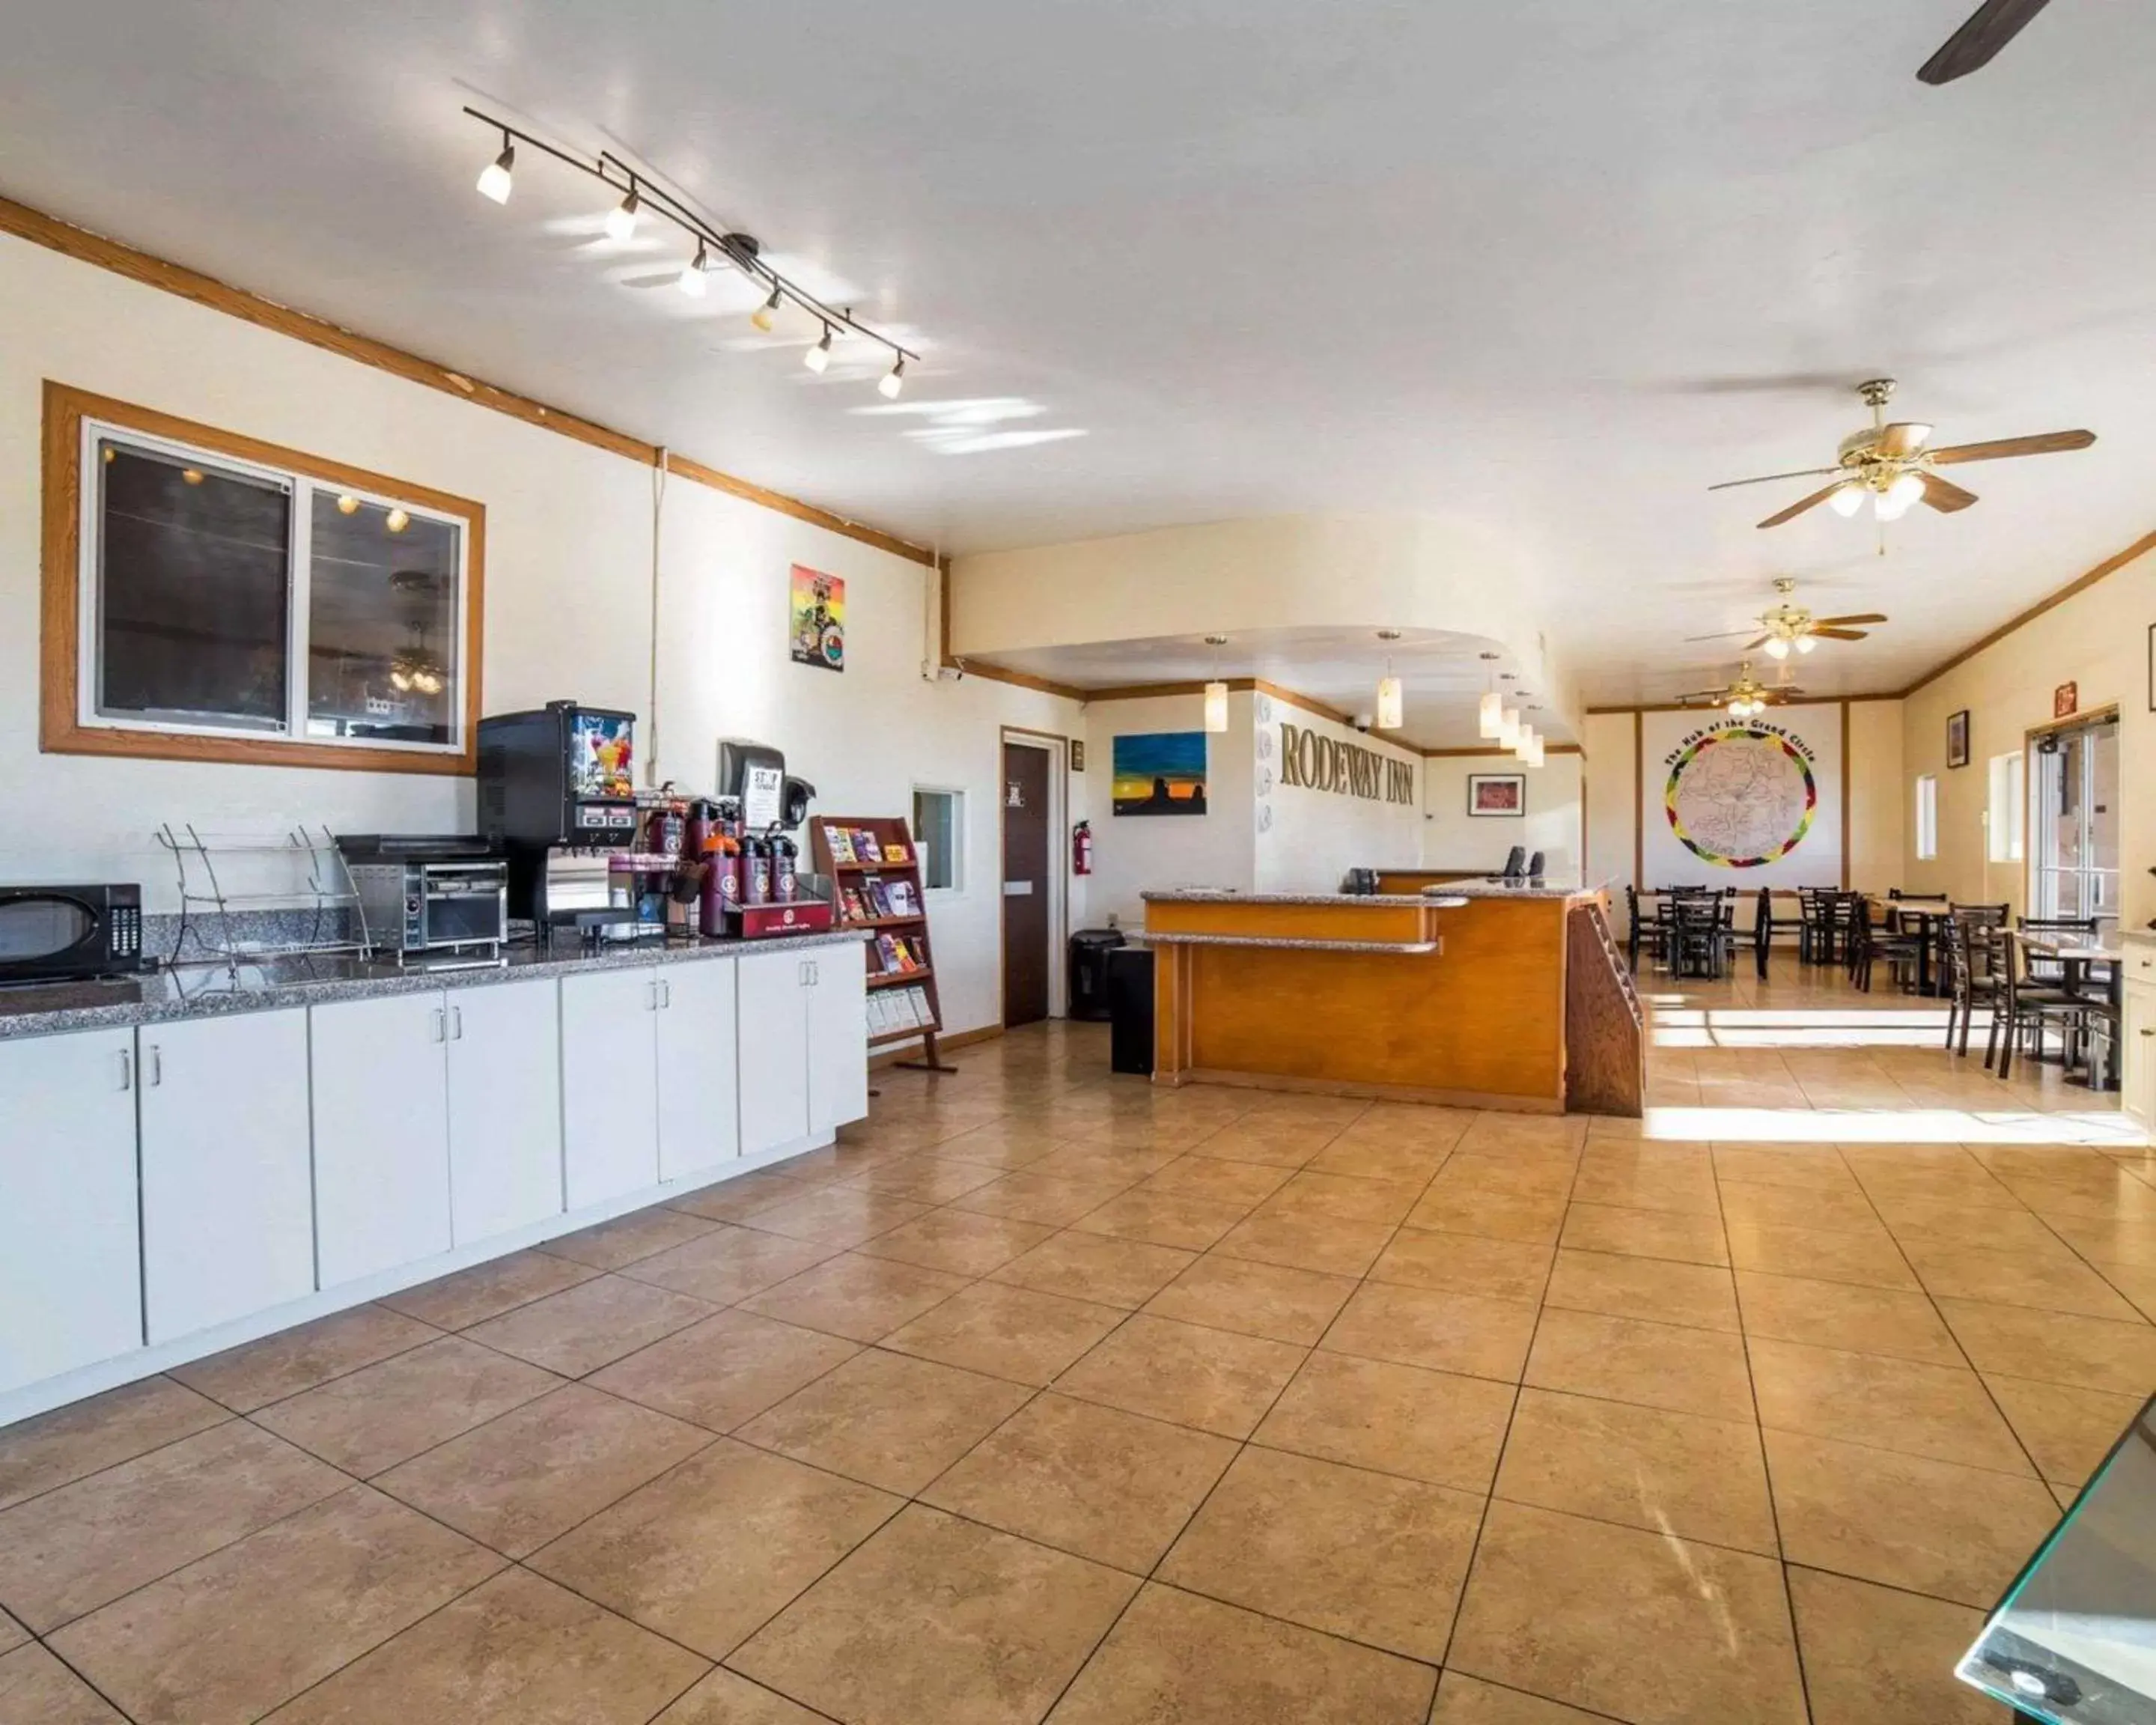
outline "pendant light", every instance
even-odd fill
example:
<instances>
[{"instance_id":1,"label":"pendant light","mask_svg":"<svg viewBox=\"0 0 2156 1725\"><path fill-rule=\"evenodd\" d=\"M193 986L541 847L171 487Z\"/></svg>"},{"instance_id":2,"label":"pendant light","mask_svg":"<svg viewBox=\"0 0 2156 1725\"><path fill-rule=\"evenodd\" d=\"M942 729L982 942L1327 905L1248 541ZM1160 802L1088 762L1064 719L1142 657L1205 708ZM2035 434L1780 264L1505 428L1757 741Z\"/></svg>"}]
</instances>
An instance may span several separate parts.
<instances>
[{"instance_id":1,"label":"pendant light","mask_svg":"<svg viewBox=\"0 0 2156 1725\"><path fill-rule=\"evenodd\" d=\"M1377 686L1373 727L1381 730L1398 730L1404 725L1404 691L1401 680L1394 675L1391 659L1388 654L1384 672ZM1389 643L1399 640L1401 632L1396 629L1382 629L1377 632L1378 639Z\"/></svg>"},{"instance_id":2,"label":"pendant light","mask_svg":"<svg viewBox=\"0 0 2156 1725\"><path fill-rule=\"evenodd\" d=\"M1521 733L1521 716L1517 709L1508 706L1501 708L1500 726L1496 739L1502 748L1509 751L1516 749Z\"/></svg>"},{"instance_id":3,"label":"pendant light","mask_svg":"<svg viewBox=\"0 0 2156 1725\"><path fill-rule=\"evenodd\" d=\"M628 193L619 204L608 211L604 219L604 229L608 238L618 243L626 242L633 236L641 207L641 198L633 178Z\"/></svg>"},{"instance_id":4,"label":"pendant light","mask_svg":"<svg viewBox=\"0 0 2156 1725\"><path fill-rule=\"evenodd\" d=\"M1229 730L1228 684L1219 678L1218 649L1226 644L1226 637L1216 634L1204 637L1206 644L1212 650L1212 678L1205 684L1204 691L1204 728L1208 733L1222 734Z\"/></svg>"},{"instance_id":5,"label":"pendant light","mask_svg":"<svg viewBox=\"0 0 2156 1725\"><path fill-rule=\"evenodd\" d=\"M826 370L830 360L834 336L832 326L825 323L820 341L805 352L803 363L814 373L820 375Z\"/></svg>"},{"instance_id":6,"label":"pendant light","mask_svg":"<svg viewBox=\"0 0 2156 1725\"><path fill-rule=\"evenodd\" d=\"M1478 735L1485 741L1496 741L1502 734L1503 702L1492 676L1480 699L1478 711ZM1479 657L1486 663L1493 662L1499 657L1496 653L1484 652Z\"/></svg>"},{"instance_id":7,"label":"pendant light","mask_svg":"<svg viewBox=\"0 0 2156 1725\"><path fill-rule=\"evenodd\" d=\"M1518 727L1513 749L1515 758L1523 764L1529 763L1536 739L1536 734L1532 725L1522 723Z\"/></svg>"},{"instance_id":8,"label":"pendant light","mask_svg":"<svg viewBox=\"0 0 2156 1725\"><path fill-rule=\"evenodd\" d=\"M768 332L774 327L777 314L782 304L782 290L775 283L768 297L751 316L752 325L761 331Z\"/></svg>"},{"instance_id":9,"label":"pendant light","mask_svg":"<svg viewBox=\"0 0 2156 1725\"><path fill-rule=\"evenodd\" d=\"M1545 755L1545 738L1537 732L1533 735L1531 752L1527 763L1532 768L1539 769L1544 765Z\"/></svg>"},{"instance_id":10,"label":"pendant light","mask_svg":"<svg viewBox=\"0 0 2156 1725\"><path fill-rule=\"evenodd\" d=\"M506 129L503 133L503 147L496 158L483 170L476 182L476 188L480 194L498 204L506 205L511 193L515 147Z\"/></svg>"}]
</instances>

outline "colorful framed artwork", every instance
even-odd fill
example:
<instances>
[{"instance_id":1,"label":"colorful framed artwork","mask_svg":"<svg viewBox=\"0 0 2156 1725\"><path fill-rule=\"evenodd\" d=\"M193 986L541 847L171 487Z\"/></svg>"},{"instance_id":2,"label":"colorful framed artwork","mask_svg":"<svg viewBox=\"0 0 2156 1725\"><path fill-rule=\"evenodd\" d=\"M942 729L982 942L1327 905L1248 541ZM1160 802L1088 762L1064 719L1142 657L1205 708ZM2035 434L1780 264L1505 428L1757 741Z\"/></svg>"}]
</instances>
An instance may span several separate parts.
<instances>
[{"instance_id":1,"label":"colorful framed artwork","mask_svg":"<svg viewBox=\"0 0 2156 1725\"><path fill-rule=\"evenodd\" d=\"M1071 739L1069 743L1069 755L1070 770L1075 773L1083 773L1086 769L1086 746L1082 739Z\"/></svg>"},{"instance_id":2,"label":"colorful framed artwork","mask_svg":"<svg viewBox=\"0 0 2156 1725\"><path fill-rule=\"evenodd\" d=\"M844 667L844 580L798 564L792 566L789 608L789 654L793 662L843 673Z\"/></svg>"},{"instance_id":3,"label":"colorful framed artwork","mask_svg":"<svg viewBox=\"0 0 2156 1725\"><path fill-rule=\"evenodd\" d=\"M2056 686L2054 693L2054 719L2062 719L2072 716L2079 709L2077 681L2071 681Z\"/></svg>"},{"instance_id":4,"label":"colorful framed artwork","mask_svg":"<svg viewBox=\"0 0 2156 1725\"><path fill-rule=\"evenodd\" d=\"M1469 774L1467 781L1468 815L1482 818L1519 818L1524 816L1525 774Z\"/></svg>"},{"instance_id":5,"label":"colorful framed artwork","mask_svg":"<svg viewBox=\"0 0 2156 1725\"><path fill-rule=\"evenodd\" d=\"M1964 768L1970 763L1970 711L1964 708L1949 716L1947 723L1947 763L1949 769Z\"/></svg>"},{"instance_id":6,"label":"colorful framed artwork","mask_svg":"<svg viewBox=\"0 0 2156 1725\"><path fill-rule=\"evenodd\" d=\"M1112 741L1111 809L1114 816L1202 816L1207 813L1207 736L1204 732L1118 735Z\"/></svg>"}]
</instances>

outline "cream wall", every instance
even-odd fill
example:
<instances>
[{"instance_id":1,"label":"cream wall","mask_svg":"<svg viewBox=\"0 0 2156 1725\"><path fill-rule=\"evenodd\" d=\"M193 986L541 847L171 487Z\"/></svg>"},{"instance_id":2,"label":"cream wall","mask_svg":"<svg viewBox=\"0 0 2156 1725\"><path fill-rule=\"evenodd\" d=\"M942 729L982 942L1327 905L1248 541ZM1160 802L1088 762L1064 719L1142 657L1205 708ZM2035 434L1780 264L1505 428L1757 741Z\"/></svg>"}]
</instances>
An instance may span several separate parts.
<instances>
[{"instance_id":1,"label":"cream wall","mask_svg":"<svg viewBox=\"0 0 2156 1725\"><path fill-rule=\"evenodd\" d=\"M1255 889L1253 696L1246 692L1230 693L1228 731L1208 737L1208 812L1201 816L1115 816L1111 810L1114 737L1117 735L1203 730L1203 700L1196 694L1093 703L1085 709L1088 784L1095 844L1095 870L1086 881L1088 918L1096 925L1142 926L1143 891L1189 886L1218 887L1247 892Z\"/></svg>"},{"instance_id":2,"label":"cream wall","mask_svg":"<svg viewBox=\"0 0 2156 1725\"><path fill-rule=\"evenodd\" d=\"M1521 845L1531 857L1537 850L1544 854L1544 878L1553 885L1573 885L1582 880L1584 759L1578 754L1547 754L1542 768L1523 768L1509 753L1434 757L1424 762L1425 817L1422 854L1425 866L1501 870L1512 845ZM1470 816L1466 783L1473 773L1523 773L1526 782L1525 815L1519 819Z\"/></svg>"},{"instance_id":3,"label":"cream wall","mask_svg":"<svg viewBox=\"0 0 2156 1725\"><path fill-rule=\"evenodd\" d=\"M1421 860L1421 759L1419 754L1261 694L1256 700L1260 817L1256 840L1256 887L1260 892L1335 892L1351 867L1414 867ZM1308 731L1320 737L1351 743L1409 768L1414 780L1409 802L1396 803L1286 783L1281 761L1282 724Z\"/></svg>"},{"instance_id":4,"label":"cream wall","mask_svg":"<svg viewBox=\"0 0 2156 1725\"><path fill-rule=\"evenodd\" d=\"M2120 717L2122 927L2140 927L2156 915L2156 794L2149 790L2148 763L2156 747L2156 715L2150 712L2149 628L2156 620L2156 552L2143 556L2041 615L1904 698L1901 797L1905 808L1913 808L1915 777L1928 773L1938 778L1940 855L1933 862L1915 859L1913 831L1905 832L1903 866L1907 880L1969 901L2025 905L2024 865L1987 863L1984 820L1990 757L2023 750L2028 731L2051 723L2053 690L2067 680L2077 683L2080 711L2117 706ZM1966 708L1971 715L1970 765L1948 770L1945 736L1948 716Z\"/></svg>"},{"instance_id":5,"label":"cream wall","mask_svg":"<svg viewBox=\"0 0 2156 1725\"><path fill-rule=\"evenodd\" d=\"M346 831L469 831L475 818L471 782L455 778L47 755L37 752L41 385L46 377L479 501L488 509L483 708L500 711L563 697L636 711L643 746L656 718L660 772L690 788L711 783L719 736L751 737L784 749L790 768L819 785L821 813L902 815L918 782L968 792L968 891L930 906L947 1028L963 1030L999 1019L999 726L1007 723L1069 736L1081 721L1075 702L976 678L942 685L921 679L930 572L917 563L676 478L665 501L658 705L649 692L654 507L652 470L7 236L0 236L0 722L16 745L0 756L0 880L141 880L154 908L171 902L172 863L148 837L163 819L270 833L300 821ZM797 560L847 578L850 669L839 675L791 665L785 650L785 578ZM1073 779L1073 819L1086 814L1083 778Z\"/></svg>"},{"instance_id":6,"label":"cream wall","mask_svg":"<svg viewBox=\"0 0 2156 1725\"><path fill-rule=\"evenodd\" d=\"M1640 812L1635 781L1638 714L1626 711L1589 716L1584 722L1583 764L1586 866L1584 879L1589 885L1635 886L1635 860Z\"/></svg>"}]
</instances>

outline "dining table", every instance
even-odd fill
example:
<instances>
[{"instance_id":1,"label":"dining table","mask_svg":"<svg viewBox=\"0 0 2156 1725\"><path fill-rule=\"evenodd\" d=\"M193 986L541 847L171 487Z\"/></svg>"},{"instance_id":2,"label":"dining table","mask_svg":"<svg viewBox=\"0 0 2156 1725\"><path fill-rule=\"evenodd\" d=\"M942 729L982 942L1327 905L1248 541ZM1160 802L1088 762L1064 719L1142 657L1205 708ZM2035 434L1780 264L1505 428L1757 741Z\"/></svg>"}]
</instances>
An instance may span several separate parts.
<instances>
[{"instance_id":1,"label":"dining table","mask_svg":"<svg viewBox=\"0 0 2156 1725\"><path fill-rule=\"evenodd\" d=\"M2092 983L2101 983L2115 1026L2122 1021L2125 948L2116 935L2093 938L2080 933L2040 930L2019 932L2018 937L2030 952L2061 963L2063 972L2063 986L2068 993L2090 994ZM2092 1060L2087 1082L2092 1090L2107 1091L2118 1088L2118 1041L2115 1035L2107 1041L2107 1050L2101 1071Z\"/></svg>"},{"instance_id":2,"label":"dining table","mask_svg":"<svg viewBox=\"0 0 2156 1725\"><path fill-rule=\"evenodd\" d=\"M1883 901L1881 907L1897 930L1913 933L1917 937L1918 994L1931 996L1941 992L1933 956L1940 944L1940 932L1955 908L1951 900L1943 897L1904 897Z\"/></svg>"}]
</instances>

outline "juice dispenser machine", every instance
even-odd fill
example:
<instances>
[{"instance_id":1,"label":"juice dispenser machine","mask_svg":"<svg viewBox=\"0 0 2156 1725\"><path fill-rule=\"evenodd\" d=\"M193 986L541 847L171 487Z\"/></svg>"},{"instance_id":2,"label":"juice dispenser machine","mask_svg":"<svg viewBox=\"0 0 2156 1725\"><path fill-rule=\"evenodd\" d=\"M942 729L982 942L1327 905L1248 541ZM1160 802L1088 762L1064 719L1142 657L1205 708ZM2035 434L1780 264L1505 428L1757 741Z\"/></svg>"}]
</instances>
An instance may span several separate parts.
<instances>
[{"instance_id":1,"label":"juice dispenser machine","mask_svg":"<svg viewBox=\"0 0 2156 1725\"><path fill-rule=\"evenodd\" d=\"M536 923L543 935L562 925L589 928L625 924L619 932L634 934L635 911L613 904L608 887L611 861L636 846L638 815L633 779L634 714L557 701L542 709L481 718L479 732L478 800L480 831L501 845L508 859L509 914Z\"/></svg>"}]
</instances>

